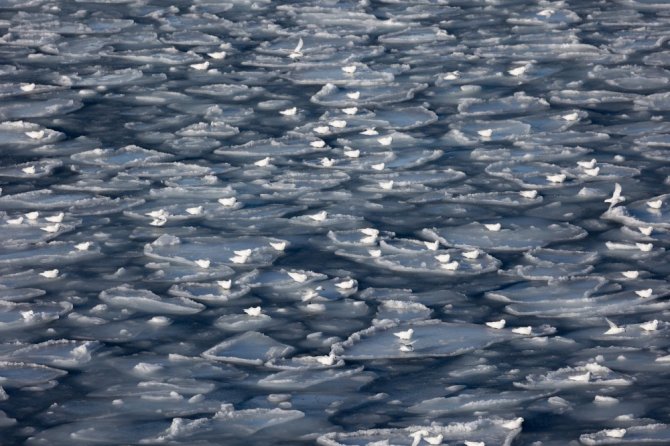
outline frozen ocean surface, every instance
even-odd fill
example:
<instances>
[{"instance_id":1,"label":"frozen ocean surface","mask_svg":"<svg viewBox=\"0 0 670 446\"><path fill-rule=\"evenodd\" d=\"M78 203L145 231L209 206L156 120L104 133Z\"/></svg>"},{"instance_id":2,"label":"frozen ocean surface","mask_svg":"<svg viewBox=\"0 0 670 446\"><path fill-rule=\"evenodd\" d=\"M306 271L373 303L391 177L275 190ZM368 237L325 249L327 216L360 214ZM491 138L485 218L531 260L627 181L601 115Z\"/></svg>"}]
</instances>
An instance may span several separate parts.
<instances>
[{"instance_id":1,"label":"frozen ocean surface","mask_svg":"<svg viewBox=\"0 0 670 446\"><path fill-rule=\"evenodd\" d=\"M0 445L121 445L530 446L670 444L670 173L670 3L663 0L412 0L0 0Z\"/></svg>"}]
</instances>

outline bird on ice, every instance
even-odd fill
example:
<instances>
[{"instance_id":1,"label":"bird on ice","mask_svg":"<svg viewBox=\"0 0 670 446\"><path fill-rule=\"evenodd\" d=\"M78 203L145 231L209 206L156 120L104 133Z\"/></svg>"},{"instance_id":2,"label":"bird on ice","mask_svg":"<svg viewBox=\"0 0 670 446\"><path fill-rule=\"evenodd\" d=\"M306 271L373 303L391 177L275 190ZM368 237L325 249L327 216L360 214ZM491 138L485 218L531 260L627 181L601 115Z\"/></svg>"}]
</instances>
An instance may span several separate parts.
<instances>
[{"instance_id":1,"label":"bird on ice","mask_svg":"<svg viewBox=\"0 0 670 446\"><path fill-rule=\"evenodd\" d=\"M653 289L652 288L648 288L648 289L641 290L637 290L636 289L635 294L642 298L647 298L651 297L653 293Z\"/></svg>"},{"instance_id":2,"label":"bird on ice","mask_svg":"<svg viewBox=\"0 0 670 446\"><path fill-rule=\"evenodd\" d=\"M319 212L315 214L307 215L307 217L314 221L320 222L325 221L328 215L326 211L325 210Z\"/></svg>"},{"instance_id":3,"label":"bird on ice","mask_svg":"<svg viewBox=\"0 0 670 446\"><path fill-rule=\"evenodd\" d=\"M279 251L284 251L287 245L287 242L283 241L281 242L270 242L271 247L276 250Z\"/></svg>"},{"instance_id":4,"label":"bird on ice","mask_svg":"<svg viewBox=\"0 0 670 446\"><path fill-rule=\"evenodd\" d=\"M399 340L403 341L407 341L411 340L413 335L414 331L411 327L410 329L403 331L393 333L393 335L397 337Z\"/></svg>"},{"instance_id":5,"label":"bird on ice","mask_svg":"<svg viewBox=\"0 0 670 446\"><path fill-rule=\"evenodd\" d=\"M357 66L355 65L347 65L349 66L345 66L341 67L341 70L346 74L352 75L356 72L357 68Z\"/></svg>"},{"instance_id":6,"label":"bird on ice","mask_svg":"<svg viewBox=\"0 0 670 446\"><path fill-rule=\"evenodd\" d=\"M622 202L625 201L625 196L621 196L622 189L621 185L619 183L615 183L615 187L612 196L609 198L604 200L604 202L609 203L610 203L610 205L609 209L613 208L613 207Z\"/></svg>"},{"instance_id":7,"label":"bird on ice","mask_svg":"<svg viewBox=\"0 0 670 446\"><path fill-rule=\"evenodd\" d=\"M462 253L462 256L467 259L473 260L478 258L480 254L480 251L476 249L471 251L466 251Z\"/></svg>"},{"instance_id":8,"label":"bird on ice","mask_svg":"<svg viewBox=\"0 0 670 446\"><path fill-rule=\"evenodd\" d=\"M260 305L255 307L250 307L243 310L246 314L253 317L257 317L261 315L262 313Z\"/></svg>"},{"instance_id":9,"label":"bird on ice","mask_svg":"<svg viewBox=\"0 0 670 446\"><path fill-rule=\"evenodd\" d=\"M625 328L618 326L617 324L610 320L606 318L606 322L608 323L609 327L609 329L603 334L608 335L613 335L620 334L624 332L625 332Z\"/></svg>"},{"instance_id":10,"label":"bird on ice","mask_svg":"<svg viewBox=\"0 0 670 446\"><path fill-rule=\"evenodd\" d=\"M650 321L643 323L640 324L640 328L641 328L645 331L655 331L658 329L659 321L655 319L655 320Z\"/></svg>"},{"instance_id":11,"label":"bird on ice","mask_svg":"<svg viewBox=\"0 0 670 446\"><path fill-rule=\"evenodd\" d=\"M647 227L638 227L638 231L644 235L646 236L650 236L652 234L653 230L653 226L649 226Z\"/></svg>"},{"instance_id":12,"label":"bird on ice","mask_svg":"<svg viewBox=\"0 0 670 446\"><path fill-rule=\"evenodd\" d=\"M496 223L494 224L484 224L485 228L490 231L495 232L496 232L500 231L502 227L500 223Z\"/></svg>"},{"instance_id":13,"label":"bird on ice","mask_svg":"<svg viewBox=\"0 0 670 446\"><path fill-rule=\"evenodd\" d=\"M35 166L29 166L21 169L23 173L30 175L32 175L36 173L36 169Z\"/></svg>"},{"instance_id":14,"label":"bird on ice","mask_svg":"<svg viewBox=\"0 0 670 446\"><path fill-rule=\"evenodd\" d=\"M230 290L232 286L232 280L219 280L221 281L217 281L217 285L223 289L226 290Z\"/></svg>"},{"instance_id":15,"label":"bird on ice","mask_svg":"<svg viewBox=\"0 0 670 446\"><path fill-rule=\"evenodd\" d=\"M439 245L439 241L437 240L430 242L429 241L425 241L423 242L427 249L434 251L435 251L438 249Z\"/></svg>"},{"instance_id":16,"label":"bird on ice","mask_svg":"<svg viewBox=\"0 0 670 446\"><path fill-rule=\"evenodd\" d=\"M652 209L657 210L661 208L663 204L663 201L660 199L656 199L658 200L647 201L646 205Z\"/></svg>"},{"instance_id":17,"label":"bird on ice","mask_svg":"<svg viewBox=\"0 0 670 446\"><path fill-rule=\"evenodd\" d=\"M522 197L530 199L534 199L537 195L538 194L537 190L526 190L524 191L520 191L519 193Z\"/></svg>"},{"instance_id":18,"label":"bird on ice","mask_svg":"<svg viewBox=\"0 0 670 446\"><path fill-rule=\"evenodd\" d=\"M288 275L295 281L299 283L303 283L307 280L308 276L306 274L297 272L287 272Z\"/></svg>"},{"instance_id":19,"label":"bird on ice","mask_svg":"<svg viewBox=\"0 0 670 446\"><path fill-rule=\"evenodd\" d=\"M441 263L440 266L443 269L449 271L454 271L458 269L460 265L458 261L455 260L447 263Z\"/></svg>"},{"instance_id":20,"label":"bird on ice","mask_svg":"<svg viewBox=\"0 0 670 446\"><path fill-rule=\"evenodd\" d=\"M303 39L299 37L299 40L296 46L291 52L288 56L290 59L294 60L299 58L303 56L302 49L304 45Z\"/></svg>"},{"instance_id":21,"label":"bird on ice","mask_svg":"<svg viewBox=\"0 0 670 446\"><path fill-rule=\"evenodd\" d=\"M196 206L198 207L194 207L186 208L186 212L190 215L199 215L202 213L203 209L203 207L201 206Z\"/></svg>"},{"instance_id":22,"label":"bird on ice","mask_svg":"<svg viewBox=\"0 0 670 446\"><path fill-rule=\"evenodd\" d=\"M517 327L512 329L511 331L514 333L524 335L530 335L532 332L532 327L530 326L526 326L522 327Z\"/></svg>"},{"instance_id":23,"label":"bird on ice","mask_svg":"<svg viewBox=\"0 0 670 446\"><path fill-rule=\"evenodd\" d=\"M486 322L485 325L491 328L496 329L502 329L504 328L506 324L506 320L504 319L500 319L502 320Z\"/></svg>"},{"instance_id":24,"label":"bird on ice","mask_svg":"<svg viewBox=\"0 0 670 446\"><path fill-rule=\"evenodd\" d=\"M210 267L211 261L207 259L197 259L199 260L195 260L194 263L201 268L206 269Z\"/></svg>"},{"instance_id":25,"label":"bird on ice","mask_svg":"<svg viewBox=\"0 0 670 446\"><path fill-rule=\"evenodd\" d=\"M236 201L236 197L225 197L227 198L222 198L218 199L218 202L222 205L227 207L231 207L235 205L237 200Z\"/></svg>"},{"instance_id":26,"label":"bird on ice","mask_svg":"<svg viewBox=\"0 0 670 446\"><path fill-rule=\"evenodd\" d=\"M630 270L628 271L624 271L620 273L626 278L630 279L634 279L638 278L639 274L639 271L634 270Z\"/></svg>"}]
</instances>

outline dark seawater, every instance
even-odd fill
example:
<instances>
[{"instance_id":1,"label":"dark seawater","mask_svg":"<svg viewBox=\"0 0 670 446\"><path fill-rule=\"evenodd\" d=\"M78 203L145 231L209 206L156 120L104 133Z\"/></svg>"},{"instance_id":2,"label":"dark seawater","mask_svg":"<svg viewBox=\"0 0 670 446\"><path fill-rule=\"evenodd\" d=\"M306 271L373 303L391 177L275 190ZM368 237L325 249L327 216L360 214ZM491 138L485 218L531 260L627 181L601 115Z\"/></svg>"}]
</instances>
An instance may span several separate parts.
<instances>
[{"instance_id":1,"label":"dark seawater","mask_svg":"<svg viewBox=\"0 0 670 446\"><path fill-rule=\"evenodd\" d=\"M1 0L0 15L0 445L176 444L193 445L577 445L669 443L670 291L667 247L670 240L670 5L659 0L575 1L315 1Z\"/></svg>"}]
</instances>

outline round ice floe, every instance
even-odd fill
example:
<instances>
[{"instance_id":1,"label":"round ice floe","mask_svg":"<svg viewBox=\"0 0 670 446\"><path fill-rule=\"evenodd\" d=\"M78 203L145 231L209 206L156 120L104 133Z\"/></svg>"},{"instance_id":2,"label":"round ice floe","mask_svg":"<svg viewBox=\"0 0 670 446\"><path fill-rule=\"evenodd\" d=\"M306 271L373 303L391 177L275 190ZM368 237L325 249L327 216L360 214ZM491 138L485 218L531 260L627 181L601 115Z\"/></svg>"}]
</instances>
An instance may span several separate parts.
<instances>
[{"instance_id":1,"label":"round ice floe","mask_svg":"<svg viewBox=\"0 0 670 446\"><path fill-rule=\"evenodd\" d=\"M522 92L518 92L512 96L499 99L484 100L471 98L463 99L459 101L458 111L464 116L485 116L504 115L508 117L512 115L528 114L535 113L549 108L549 104L544 99L528 96Z\"/></svg>"},{"instance_id":2,"label":"round ice floe","mask_svg":"<svg viewBox=\"0 0 670 446\"><path fill-rule=\"evenodd\" d=\"M0 123L0 131L3 135L0 139L0 146L5 147L27 147L40 145L51 144L59 140L64 139L65 135L57 131L46 128L36 124L22 121L8 121Z\"/></svg>"},{"instance_id":3,"label":"round ice floe","mask_svg":"<svg viewBox=\"0 0 670 446\"><path fill-rule=\"evenodd\" d=\"M47 324L58 319L63 315L71 311L72 305L68 303L48 303L38 304L16 303L0 301L0 332L11 331L30 328Z\"/></svg>"},{"instance_id":4,"label":"round ice floe","mask_svg":"<svg viewBox=\"0 0 670 446\"><path fill-rule=\"evenodd\" d=\"M505 330L495 330L480 325L461 323L447 323L436 320L429 320L410 323L398 324L387 321L353 334L346 341L334 345L332 351L337 356L349 360L401 359L406 358L431 357L444 357L457 356L478 349L485 348L493 344L508 340L518 336Z\"/></svg>"},{"instance_id":5,"label":"round ice floe","mask_svg":"<svg viewBox=\"0 0 670 446\"><path fill-rule=\"evenodd\" d=\"M248 274L243 276L221 280L213 283L204 283L190 282L174 285L168 290L169 294L186 298L204 303L208 305L224 305L245 295L249 292L250 288L248 283L251 278Z\"/></svg>"},{"instance_id":6,"label":"round ice floe","mask_svg":"<svg viewBox=\"0 0 670 446\"><path fill-rule=\"evenodd\" d=\"M583 238L587 235L586 231L579 227L566 223L553 223L538 219L521 218L517 219L502 220L500 229L496 231L487 228L485 224L475 222L460 226L428 230L423 230L423 235L429 239L438 240L446 246L454 246L466 249L473 247L496 251L508 252L522 251L543 246L557 241L576 240Z\"/></svg>"},{"instance_id":7,"label":"round ice floe","mask_svg":"<svg viewBox=\"0 0 670 446\"><path fill-rule=\"evenodd\" d=\"M22 362L28 361L46 365L68 369L74 369L79 368L91 361L91 353L100 347L99 343L90 341L52 340L16 349L11 355L11 359Z\"/></svg>"},{"instance_id":8,"label":"round ice floe","mask_svg":"<svg viewBox=\"0 0 670 446\"><path fill-rule=\"evenodd\" d=\"M271 360L275 360L289 356L294 352L294 348L288 345L279 342L261 333L254 331L248 331L242 334L232 337L218 344L202 353L202 356L208 359L236 364L261 365Z\"/></svg>"},{"instance_id":9,"label":"round ice floe","mask_svg":"<svg viewBox=\"0 0 670 446\"><path fill-rule=\"evenodd\" d=\"M500 267L501 262L486 253L480 253L474 258L468 258L463 250L453 249L442 251L433 251L425 249L417 252L408 252L397 254L382 245L381 255L373 259L374 265L393 271L407 273L416 273L452 276L471 276L494 272Z\"/></svg>"},{"instance_id":10,"label":"round ice floe","mask_svg":"<svg viewBox=\"0 0 670 446\"><path fill-rule=\"evenodd\" d=\"M71 214L76 216L91 215L103 215L117 212L144 202L140 199L124 198L111 199L107 197L81 193L56 193L50 189L41 189L28 192L19 193L0 197L0 207L15 209L39 210L56 209L68 210Z\"/></svg>"},{"instance_id":11,"label":"round ice floe","mask_svg":"<svg viewBox=\"0 0 670 446\"><path fill-rule=\"evenodd\" d=\"M579 179L575 178L568 170L553 164L537 162L502 161L488 165L485 172L490 175L507 179L527 188L543 189L550 188L556 188L579 183Z\"/></svg>"},{"instance_id":12,"label":"round ice floe","mask_svg":"<svg viewBox=\"0 0 670 446\"><path fill-rule=\"evenodd\" d=\"M328 150L327 146L320 147L310 144L310 139L296 136L288 138L260 140L251 141L240 146L226 147L215 150L215 154L233 157L245 157L290 156L298 156L321 152Z\"/></svg>"},{"instance_id":13,"label":"round ice floe","mask_svg":"<svg viewBox=\"0 0 670 446\"><path fill-rule=\"evenodd\" d=\"M670 441L670 426L660 423L652 424L628 427L624 428L606 429L594 433L584 434L579 437L580 442L586 445L599 445L628 444L635 445L640 444L655 443L662 444Z\"/></svg>"},{"instance_id":14,"label":"round ice floe","mask_svg":"<svg viewBox=\"0 0 670 446\"><path fill-rule=\"evenodd\" d=\"M323 86L310 100L317 104L330 107L375 106L405 101L413 98L416 93L427 88L427 84L404 84L385 83L381 85L371 86L362 86L354 88L341 88L331 83Z\"/></svg>"},{"instance_id":15,"label":"round ice floe","mask_svg":"<svg viewBox=\"0 0 670 446\"><path fill-rule=\"evenodd\" d=\"M582 147L575 147L531 144L519 144L512 148L482 148L478 147L472 150L471 154L471 158L478 161L486 161L490 162L505 161L512 159L522 160L526 162L534 161L539 162L552 162L561 160L577 158L590 152L590 150Z\"/></svg>"},{"instance_id":16,"label":"round ice floe","mask_svg":"<svg viewBox=\"0 0 670 446\"><path fill-rule=\"evenodd\" d=\"M173 236L163 235L150 244L145 245L144 252L148 257L160 260L195 266L199 266L196 262L200 260L208 260L210 263L207 269L213 269L221 265L226 266L239 266L256 267L270 264L283 253L271 247L270 243L279 243L283 240L265 237L239 237L231 239L196 237L183 240Z\"/></svg>"},{"instance_id":17,"label":"round ice floe","mask_svg":"<svg viewBox=\"0 0 670 446\"><path fill-rule=\"evenodd\" d=\"M512 120L496 120L494 121L467 121L450 124L451 129L443 138L445 142L455 143L459 145L470 145L483 142L496 141L511 141L520 139L530 132L531 126L523 122Z\"/></svg>"},{"instance_id":18,"label":"round ice floe","mask_svg":"<svg viewBox=\"0 0 670 446\"><path fill-rule=\"evenodd\" d=\"M148 290L137 290L128 285L122 285L101 292L99 297L102 301L114 306L128 308L144 312L162 314L167 314L184 315L195 314L205 309L205 306L186 298L181 297L169 298L163 298Z\"/></svg>"},{"instance_id":19,"label":"round ice floe","mask_svg":"<svg viewBox=\"0 0 670 446\"><path fill-rule=\"evenodd\" d=\"M542 375L528 375L525 382L515 382L514 386L527 389L542 389L553 390L586 387L619 386L627 386L633 384L633 378L613 371L607 367L594 363L590 363L583 366L562 368Z\"/></svg>"},{"instance_id":20,"label":"round ice floe","mask_svg":"<svg viewBox=\"0 0 670 446\"><path fill-rule=\"evenodd\" d=\"M376 86L393 82L395 77L393 73L373 70L362 64L356 64L347 66L333 65L321 65L317 67L297 69L285 76L291 81L299 85L323 85L328 83L339 86L353 87L370 86Z\"/></svg>"},{"instance_id":21,"label":"round ice floe","mask_svg":"<svg viewBox=\"0 0 670 446\"><path fill-rule=\"evenodd\" d=\"M657 228L670 229L670 194L664 194L637 201L625 206L613 207L603 214L603 218L605 218L619 222L629 226L640 227L646 227L650 226Z\"/></svg>"},{"instance_id":22,"label":"round ice floe","mask_svg":"<svg viewBox=\"0 0 670 446\"><path fill-rule=\"evenodd\" d=\"M524 302L529 303L543 301L558 301L568 299L573 299L588 298L609 282L602 277L583 277L570 279L553 281L545 286L538 286L533 283L524 282L512 285L501 290L492 291L486 292L486 297L494 300L508 303L513 302Z\"/></svg>"},{"instance_id":23,"label":"round ice floe","mask_svg":"<svg viewBox=\"0 0 670 446\"><path fill-rule=\"evenodd\" d=\"M290 391L301 390L324 383L344 379L349 379L363 371L363 367L345 369L341 368L319 369L285 370L268 376L259 380L258 385L262 388L272 389L275 391Z\"/></svg>"},{"instance_id":24,"label":"round ice floe","mask_svg":"<svg viewBox=\"0 0 670 446\"><path fill-rule=\"evenodd\" d=\"M41 178L50 176L55 169L62 166L62 161L54 159L44 159L37 161L18 164L14 166L6 167L0 169L0 177L12 179L26 179Z\"/></svg>"},{"instance_id":25,"label":"round ice floe","mask_svg":"<svg viewBox=\"0 0 670 446\"><path fill-rule=\"evenodd\" d=\"M486 192L462 194L453 194L445 192L442 199L447 202L482 205L486 206L523 207L541 204L544 200L542 196L531 191L511 192ZM521 192L530 192L525 194Z\"/></svg>"},{"instance_id":26,"label":"round ice floe","mask_svg":"<svg viewBox=\"0 0 670 446\"><path fill-rule=\"evenodd\" d=\"M502 419L495 417L481 418L475 421L454 422L446 425L433 424L429 426L413 426L402 429L369 429L343 433L330 433L319 437L316 442L322 446L389 445L431 444L428 439L434 440L434 444L445 444L444 441L454 444L479 445L510 445L521 431L521 423L513 423L517 420ZM512 424L517 424L516 428Z\"/></svg>"},{"instance_id":27,"label":"round ice floe","mask_svg":"<svg viewBox=\"0 0 670 446\"><path fill-rule=\"evenodd\" d=\"M52 387L56 383L53 381L66 375L66 371L41 365L31 363L17 362L0 361L0 381L4 387L11 388L30 388L35 389Z\"/></svg>"},{"instance_id":28,"label":"round ice floe","mask_svg":"<svg viewBox=\"0 0 670 446\"><path fill-rule=\"evenodd\" d=\"M115 170L122 168L141 166L147 164L166 161L174 157L164 153L146 149L133 145L129 145L116 149L96 149L75 154L71 156L72 160L78 162Z\"/></svg>"},{"instance_id":29,"label":"round ice floe","mask_svg":"<svg viewBox=\"0 0 670 446\"><path fill-rule=\"evenodd\" d=\"M545 392L515 391L493 392L487 389L475 389L463 391L454 396L441 397L424 400L408 408L408 412L443 416L449 414L469 413L475 411L498 412L507 411L522 406L527 405L533 401L551 395Z\"/></svg>"}]
</instances>

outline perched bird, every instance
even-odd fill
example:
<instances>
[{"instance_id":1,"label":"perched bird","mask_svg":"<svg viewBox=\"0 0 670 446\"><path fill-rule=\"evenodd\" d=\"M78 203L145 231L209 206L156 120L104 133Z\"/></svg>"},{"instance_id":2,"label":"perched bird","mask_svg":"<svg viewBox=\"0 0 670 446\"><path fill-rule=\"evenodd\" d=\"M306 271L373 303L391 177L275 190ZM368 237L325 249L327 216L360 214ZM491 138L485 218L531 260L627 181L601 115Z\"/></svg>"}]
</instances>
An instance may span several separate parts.
<instances>
[{"instance_id":1,"label":"perched bird","mask_svg":"<svg viewBox=\"0 0 670 446\"><path fill-rule=\"evenodd\" d=\"M303 39L299 37L299 40L296 46L291 52L288 56L289 58L294 60L299 58L303 56L302 49L304 45Z\"/></svg>"},{"instance_id":2,"label":"perched bird","mask_svg":"<svg viewBox=\"0 0 670 446\"><path fill-rule=\"evenodd\" d=\"M297 272L287 272L288 275L295 281L299 283L303 283L307 280L308 276L306 274Z\"/></svg>"},{"instance_id":3,"label":"perched bird","mask_svg":"<svg viewBox=\"0 0 670 446\"><path fill-rule=\"evenodd\" d=\"M404 331L398 332L393 333L393 335L400 339L402 341L408 341L412 338L414 331L411 327L410 329Z\"/></svg>"},{"instance_id":4,"label":"perched bird","mask_svg":"<svg viewBox=\"0 0 670 446\"><path fill-rule=\"evenodd\" d=\"M504 328L506 324L506 319L502 319L497 321L486 322L485 325L491 328L496 329L502 329Z\"/></svg>"},{"instance_id":5,"label":"perched bird","mask_svg":"<svg viewBox=\"0 0 670 446\"><path fill-rule=\"evenodd\" d=\"M246 314L250 316L255 317L261 316L262 312L261 311L261 307L259 306L255 306L257 307L250 307L243 310Z\"/></svg>"},{"instance_id":6,"label":"perched bird","mask_svg":"<svg viewBox=\"0 0 670 446\"><path fill-rule=\"evenodd\" d=\"M603 334L607 335L613 335L620 334L624 332L625 332L625 328L619 326L612 321L606 318L606 322L608 323L609 327L609 329Z\"/></svg>"}]
</instances>

